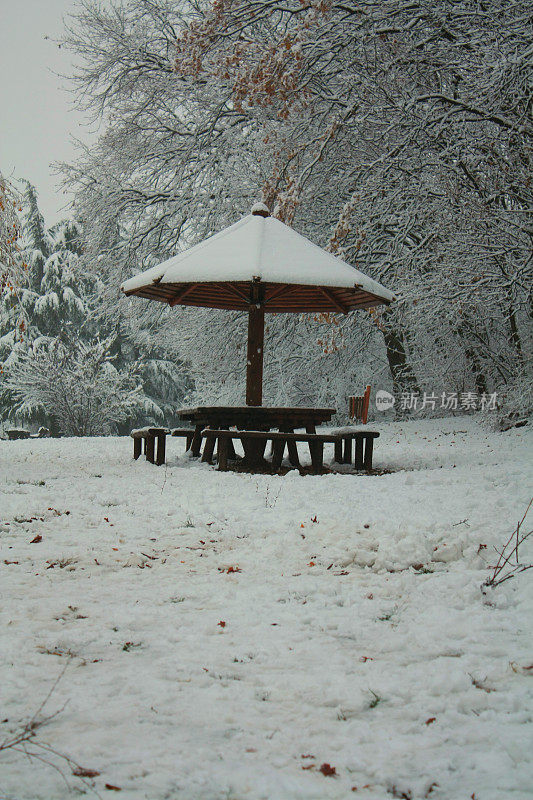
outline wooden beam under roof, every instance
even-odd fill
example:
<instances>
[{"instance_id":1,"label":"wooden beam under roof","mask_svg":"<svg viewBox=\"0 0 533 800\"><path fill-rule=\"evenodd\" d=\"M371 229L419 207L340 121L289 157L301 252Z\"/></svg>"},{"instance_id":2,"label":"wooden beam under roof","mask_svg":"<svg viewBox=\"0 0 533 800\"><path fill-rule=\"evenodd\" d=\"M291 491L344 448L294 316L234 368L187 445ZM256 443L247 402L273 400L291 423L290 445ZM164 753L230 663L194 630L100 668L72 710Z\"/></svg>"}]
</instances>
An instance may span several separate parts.
<instances>
[{"instance_id":1,"label":"wooden beam under roof","mask_svg":"<svg viewBox=\"0 0 533 800\"><path fill-rule=\"evenodd\" d=\"M181 302L185 296L193 291L197 287L198 283L194 283L185 287L179 294L169 301L169 306L173 307L181 303Z\"/></svg>"}]
</instances>

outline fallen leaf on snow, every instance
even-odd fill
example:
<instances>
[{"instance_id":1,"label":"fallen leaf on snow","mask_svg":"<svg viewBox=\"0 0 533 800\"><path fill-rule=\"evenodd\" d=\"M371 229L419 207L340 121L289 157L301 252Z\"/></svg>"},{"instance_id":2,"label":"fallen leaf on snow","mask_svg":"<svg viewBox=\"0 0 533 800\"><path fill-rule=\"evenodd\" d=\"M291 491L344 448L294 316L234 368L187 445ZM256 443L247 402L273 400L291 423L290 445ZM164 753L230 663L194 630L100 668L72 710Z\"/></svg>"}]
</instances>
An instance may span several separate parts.
<instances>
[{"instance_id":1,"label":"fallen leaf on snow","mask_svg":"<svg viewBox=\"0 0 533 800\"><path fill-rule=\"evenodd\" d=\"M520 666L517 662L511 661L509 663L513 671L518 674L529 675L533 675L533 664L526 666Z\"/></svg>"},{"instance_id":2,"label":"fallen leaf on snow","mask_svg":"<svg viewBox=\"0 0 533 800\"><path fill-rule=\"evenodd\" d=\"M323 763L320 768L320 772L325 776L336 776L336 768L331 766L329 763Z\"/></svg>"},{"instance_id":3,"label":"fallen leaf on snow","mask_svg":"<svg viewBox=\"0 0 533 800\"><path fill-rule=\"evenodd\" d=\"M38 535L33 538L30 543L40 543L42 540L42 536L40 535Z\"/></svg>"},{"instance_id":4,"label":"fallen leaf on snow","mask_svg":"<svg viewBox=\"0 0 533 800\"><path fill-rule=\"evenodd\" d=\"M92 769L88 769L81 767L79 767L72 770L72 774L77 777L84 777L91 778L99 776L100 772L96 770Z\"/></svg>"}]
</instances>

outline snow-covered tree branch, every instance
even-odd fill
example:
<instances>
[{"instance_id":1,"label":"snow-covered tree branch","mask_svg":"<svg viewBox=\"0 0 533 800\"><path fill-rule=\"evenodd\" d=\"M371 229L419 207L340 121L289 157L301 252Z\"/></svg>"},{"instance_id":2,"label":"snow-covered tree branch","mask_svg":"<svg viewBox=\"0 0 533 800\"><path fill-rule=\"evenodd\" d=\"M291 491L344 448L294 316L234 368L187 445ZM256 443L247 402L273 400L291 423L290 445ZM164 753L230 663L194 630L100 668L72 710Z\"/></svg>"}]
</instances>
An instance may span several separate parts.
<instances>
[{"instance_id":1,"label":"snow-covered tree branch","mask_svg":"<svg viewBox=\"0 0 533 800\"><path fill-rule=\"evenodd\" d=\"M527 2L450 5L446 2L336 3L326 0L211 3L132 0L128 6L105 10L88 1L70 24L65 42L80 57L76 79L81 103L107 119L106 131L93 151L81 153L78 163L65 166L66 179L77 188L77 205L90 239L84 259L96 265L115 308L120 280L208 236L247 212L260 193L278 217L395 290L400 301L383 315L358 314L339 321L272 318L266 355L266 396L299 402L308 397L318 372L337 394L331 399L338 405L363 382L389 381L397 392L415 388L501 390L511 382L527 379L531 329L532 232L530 43ZM228 315L219 325L212 313L165 311L122 303L131 326L158 318L158 337L191 362L204 396L240 399L240 354L236 338L226 338ZM205 363L212 364L210 386L205 382Z\"/></svg>"}]
</instances>

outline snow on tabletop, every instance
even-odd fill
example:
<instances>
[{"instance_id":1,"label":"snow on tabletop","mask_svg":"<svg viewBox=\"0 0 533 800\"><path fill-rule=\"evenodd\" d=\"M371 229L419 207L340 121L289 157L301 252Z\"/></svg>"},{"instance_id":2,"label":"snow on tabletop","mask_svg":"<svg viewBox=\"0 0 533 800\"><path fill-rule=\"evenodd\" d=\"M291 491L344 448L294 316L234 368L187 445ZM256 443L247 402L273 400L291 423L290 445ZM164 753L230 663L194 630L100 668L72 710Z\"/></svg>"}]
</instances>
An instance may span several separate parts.
<instances>
[{"instance_id":1,"label":"snow on tabletop","mask_svg":"<svg viewBox=\"0 0 533 800\"><path fill-rule=\"evenodd\" d=\"M35 737L99 774L85 780L104 798L119 786L125 799L290 800L358 797L371 800L393 797L494 800L532 797L531 700L533 690L532 571L483 595L480 590L497 547L507 539L527 505L531 473L531 433L527 428L488 434L469 417L378 425L375 465L398 471L383 475L275 476L222 473L183 455L183 441L169 440L167 468L132 461L131 438L21 440L1 443L1 687L0 742L31 718L57 714ZM46 755L65 771L72 793L54 769L10 749L0 752L0 796L20 800L61 800L88 788L52 752ZM61 679L42 710L38 709L61 674Z\"/></svg>"},{"instance_id":2,"label":"snow on tabletop","mask_svg":"<svg viewBox=\"0 0 533 800\"><path fill-rule=\"evenodd\" d=\"M352 288L356 285L389 301L394 299L394 294L380 284L313 243L273 217L266 218L251 214L193 247L126 281L122 286L123 291L128 292L150 284L155 280L168 283L223 281L250 281L257 276L265 282Z\"/></svg>"}]
</instances>

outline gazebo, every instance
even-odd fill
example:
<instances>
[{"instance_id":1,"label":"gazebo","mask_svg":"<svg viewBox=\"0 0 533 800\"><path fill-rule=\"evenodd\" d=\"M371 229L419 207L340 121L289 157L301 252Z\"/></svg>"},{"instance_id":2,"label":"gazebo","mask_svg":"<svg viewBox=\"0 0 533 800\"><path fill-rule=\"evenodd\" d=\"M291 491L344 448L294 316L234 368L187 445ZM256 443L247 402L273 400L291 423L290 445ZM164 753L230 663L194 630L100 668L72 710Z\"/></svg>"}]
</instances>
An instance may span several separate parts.
<instances>
[{"instance_id":1,"label":"gazebo","mask_svg":"<svg viewBox=\"0 0 533 800\"><path fill-rule=\"evenodd\" d=\"M339 312L343 313L390 303L394 298L393 293L361 272L314 244L291 228L270 215L268 208L262 203L256 203L249 214L234 224L185 251L150 269L124 282L121 288L125 294L166 303L172 307L179 305L248 311L248 331L246 401L247 406L262 406L262 386L265 313Z\"/></svg>"}]
</instances>

